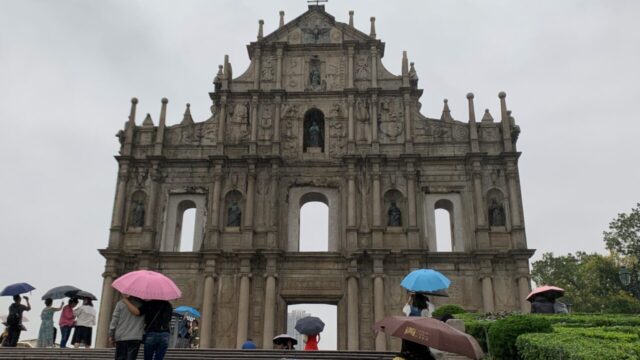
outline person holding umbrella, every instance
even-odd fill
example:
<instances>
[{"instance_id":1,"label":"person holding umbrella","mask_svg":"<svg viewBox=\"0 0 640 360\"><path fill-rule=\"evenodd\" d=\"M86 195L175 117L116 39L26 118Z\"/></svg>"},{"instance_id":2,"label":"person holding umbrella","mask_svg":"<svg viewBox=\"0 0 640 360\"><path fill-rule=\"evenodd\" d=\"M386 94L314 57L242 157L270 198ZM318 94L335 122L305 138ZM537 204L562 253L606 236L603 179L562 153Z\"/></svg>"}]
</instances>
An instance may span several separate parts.
<instances>
[{"instance_id":1,"label":"person holding umbrella","mask_svg":"<svg viewBox=\"0 0 640 360\"><path fill-rule=\"evenodd\" d=\"M92 299L87 297L83 299L83 304L73 310L74 315L76 318L76 322L74 334L72 340L74 347L79 348L81 344L86 348L90 348L92 339L92 328L96 323L96 310L93 308Z\"/></svg>"},{"instance_id":2,"label":"person holding umbrella","mask_svg":"<svg viewBox=\"0 0 640 360\"><path fill-rule=\"evenodd\" d=\"M115 346L115 360L136 360L143 337L144 333L144 317L135 315L129 311L123 297L123 299L117 303L113 313L109 328L109 342ZM128 300L138 308L142 306L142 301L136 298L132 297Z\"/></svg>"},{"instance_id":3,"label":"person holding umbrella","mask_svg":"<svg viewBox=\"0 0 640 360\"><path fill-rule=\"evenodd\" d=\"M26 295L21 298L20 294L14 294L13 299L14 303L10 305L6 323L7 323L7 335L4 340L2 345L6 347L16 347L22 330L22 315L24 311L31 311L31 306L29 302L29 299ZM26 305L20 304L23 297L26 302Z\"/></svg>"},{"instance_id":4,"label":"person holding umbrella","mask_svg":"<svg viewBox=\"0 0 640 360\"><path fill-rule=\"evenodd\" d=\"M60 332L61 332L60 348L66 348L66 346L71 334L71 330L75 327L75 320L74 309L79 303L78 299L74 297L71 297L67 306L66 304L62 309L59 321Z\"/></svg>"},{"instance_id":5,"label":"person holding umbrella","mask_svg":"<svg viewBox=\"0 0 640 360\"><path fill-rule=\"evenodd\" d=\"M61 302L60 307L56 308L52 307L53 300L50 297L45 300L45 307L41 313L41 323L37 343L37 347L54 347L54 331L53 316L55 312L62 310L65 302Z\"/></svg>"},{"instance_id":6,"label":"person holding umbrella","mask_svg":"<svg viewBox=\"0 0 640 360\"><path fill-rule=\"evenodd\" d=\"M304 351L318 351L318 344L320 340L320 334L323 330L325 325L323 321L316 317L308 316L298 320L296 323L295 328L301 334L306 335L304 340L305 344Z\"/></svg>"}]
</instances>

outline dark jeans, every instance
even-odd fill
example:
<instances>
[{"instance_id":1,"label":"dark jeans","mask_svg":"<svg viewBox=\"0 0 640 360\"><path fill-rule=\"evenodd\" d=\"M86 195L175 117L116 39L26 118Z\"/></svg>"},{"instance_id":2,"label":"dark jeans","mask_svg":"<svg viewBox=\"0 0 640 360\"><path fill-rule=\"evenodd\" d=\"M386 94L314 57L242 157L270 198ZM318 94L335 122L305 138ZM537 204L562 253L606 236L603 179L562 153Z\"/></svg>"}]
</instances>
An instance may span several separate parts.
<instances>
[{"instance_id":1,"label":"dark jeans","mask_svg":"<svg viewBox=\"0 0 640 360\"><path fill-rule=\"evenodd\" d=\"M21 331L22 331L20 326L9 326L8 329L8 334L2 345L6 347L16 347L20 336Z\"/></svg>"},{"instance_id":2,"label":"dark jeans","mask_svg":"<svg viewBox=\"0 0 640 360\"><path fill-rule=\"evenodd\" d=\"M115 348L115 360L136 360L138 353L140 347L141 341L137 340L131 340L129 341L117 341Z\"/></svg>"},{"instance_id":3,"label":"dark jeans","mask_svg":"<svg viewBox=\"0 0 640 360\"><path fill-rule=\"evenodd\" d=\"M71 326L64 326L60 328L61 335L60 348L66 348L66 345L70 337L71 331L74 328Z\"/></svg>"},{"instance_id":4,"label":"dark jeans","mask_svg":"<svg viewBox=\"0 0 640 360\"><path fill-rule=\"evenodd\" d=\"M164 359L165 354L167 350L169 341L169 332L149 332L145 334L144 349L144 360L160 360Z\"/></svg>"}]
</instances>

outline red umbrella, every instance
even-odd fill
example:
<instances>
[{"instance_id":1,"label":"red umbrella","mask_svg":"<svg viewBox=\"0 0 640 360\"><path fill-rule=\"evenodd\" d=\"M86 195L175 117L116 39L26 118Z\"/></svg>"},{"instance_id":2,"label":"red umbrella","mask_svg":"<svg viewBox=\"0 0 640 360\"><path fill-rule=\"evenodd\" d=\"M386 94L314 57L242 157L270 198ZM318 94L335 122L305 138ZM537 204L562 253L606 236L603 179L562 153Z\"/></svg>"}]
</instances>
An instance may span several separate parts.
<instances>
[{"instance_id":1,"label":"red umbrella","mask_svg":"<svg viewBox=\"0 0 640 360\"><path fill-rule=\"evenodd\" d=\"M390 316L374 324L373 329L377 332L381 331L389 335L410 341L444 351L463 355L475 359L480 359L484 354L478 342L471 336L452 327L441 321L432 318L422 317Z\"/></svg>"},{"instance_id":2,"label":"red umbrella","mask_svg":"<svg viewBox=\"0 0 640 360\"><path fill-rule=\"evenodd\" d=\"M537 295L544 294L549 297L554 298L558 298L563 296L565 292L565 290L561 288L553 286L545 285L546 286L539 287L535 289L527 296L526 300L531 301L532 301L534 296Z\"/></svg>"}]
</instances>

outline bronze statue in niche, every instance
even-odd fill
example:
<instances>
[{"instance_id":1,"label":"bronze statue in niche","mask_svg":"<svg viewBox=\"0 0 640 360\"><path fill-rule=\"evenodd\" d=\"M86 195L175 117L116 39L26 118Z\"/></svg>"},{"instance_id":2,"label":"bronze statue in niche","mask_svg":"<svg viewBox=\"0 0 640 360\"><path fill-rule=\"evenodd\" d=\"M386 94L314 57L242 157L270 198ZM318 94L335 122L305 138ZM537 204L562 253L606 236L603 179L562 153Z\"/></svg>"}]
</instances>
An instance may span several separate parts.
<instances>
[{"instance_id":1,"label":"bronze statue in niche","mask_svg":"<svg viewBox=\"0 0 640 360\"><path fill-rule=\"evenodd\" d=\"M234 200L229 206L227 210L227 226L230 227L239 227L241 224L241 218L242 214L241 210L238 205L237 201Z\"/></svg>"},{"instance_id":2,"label":"bronze statue in niche","mask_svg":"<svg viewBox=\"0 0 640 360\"><path fill-rule=\"evenodd\" d=\"M388 211L388 221L387 225L390 226L402 226L401 213L401 211L397 206L395 201L391 201Z\"/></svg>"},{"instance_id":3,"label":"bronze statue in niche","mask_svg":"<svg viewBox=\"0 0 640 360\"><path fill-rule=\"evenodd\" d=\"M306 152L324 152L324 114L319 110L314 108L307 111L304 120L304 127L303 150ZM311 151L308 149L315 149Z\"/></svg>"},{"instance_id":4,"label":"bronze statue in niche","mask_svg":"<svg viewBox=\"0 0 640 360\"><path fill-rule=\"evenodd\" d=\"M489 220L490 226L505 226L506 221L505 212L503 205L498 203L497 199L493 199L490 204L488 214L489 212Z\"/></svg>"}]
</instances>

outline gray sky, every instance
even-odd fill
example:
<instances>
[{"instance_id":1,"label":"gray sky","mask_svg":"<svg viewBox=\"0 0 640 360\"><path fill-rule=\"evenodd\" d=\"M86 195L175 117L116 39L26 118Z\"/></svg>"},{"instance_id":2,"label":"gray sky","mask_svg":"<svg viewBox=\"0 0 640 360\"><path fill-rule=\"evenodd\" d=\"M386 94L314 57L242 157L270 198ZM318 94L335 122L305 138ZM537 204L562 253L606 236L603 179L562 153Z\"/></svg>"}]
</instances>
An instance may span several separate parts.
<instances>
[{"instance_id":1,"label":"gray sky","mask_svg":"<svg viewBox=\"0 0 640 360\"><path fill-rule=\"evenodd\" d=\"M0 146L0 239L1 245L0 285L26 280L38 288L32 295L37 299L50 287L69 283L100 295L103 260L95 250L107 244L116 177L117 132L127 119L130 97L139 97L139 122L148 111L157 125L161 97L169 97L168 124L179 123L187 101L197 122L209 116L211 82L225 54L229 54L236 74L241 74L249 63L245 45L256 38L258 19L264 19L266 34L277 28L279 10L285 10L287 22L307 10L304 0L243 1L239 0L141 1L0 1L0 120L5 130ZM477 112L489 107L495 117L499 112L498 91L507 91L507 104L523 130L517 147L522 153L520 168L528 245L538 250L535 260L544 252L604 251L601 233L618 212L628 212L640 198L640 175L638 141L640 126L635 105L640 95L640 43L640 2L635 0L599 1L577 0L469 0L330 1L326 10L345 23L350 9L355 10L355 26L368 34L370 16L376 16L377 37L386 42L384 65L399 74L403 49L416 64L423 92L422 113L439 118L443 99L448 97L454 119L467 121L465 93L474 91ZM36 337L42 301L37 300L29 318L27 338ZM0 314L5 313L10 299L1 298Z\"/></svg>"}]
</instances>

